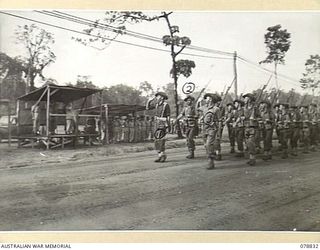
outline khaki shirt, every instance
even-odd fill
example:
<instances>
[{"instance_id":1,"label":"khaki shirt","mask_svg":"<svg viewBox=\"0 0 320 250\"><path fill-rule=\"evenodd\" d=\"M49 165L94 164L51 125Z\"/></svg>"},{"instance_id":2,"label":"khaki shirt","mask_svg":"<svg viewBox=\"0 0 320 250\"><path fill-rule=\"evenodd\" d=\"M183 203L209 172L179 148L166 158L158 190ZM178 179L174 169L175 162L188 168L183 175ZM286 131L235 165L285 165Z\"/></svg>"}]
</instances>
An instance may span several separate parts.
<instances>
[{"instance_id":1,"label":"khaki shirt","mask_svg":"<svg viewBox=\"0 0 320 250\"><path fill-rule=\"evenodd\" d=\"M211 107L205 107L201 110L203 110L203 126L205 130L205 131L212 130L217 130L219 126L219 122L221 118L221 111L219 107L213 106L209 106Z\"/></svg>"}]
</instances>

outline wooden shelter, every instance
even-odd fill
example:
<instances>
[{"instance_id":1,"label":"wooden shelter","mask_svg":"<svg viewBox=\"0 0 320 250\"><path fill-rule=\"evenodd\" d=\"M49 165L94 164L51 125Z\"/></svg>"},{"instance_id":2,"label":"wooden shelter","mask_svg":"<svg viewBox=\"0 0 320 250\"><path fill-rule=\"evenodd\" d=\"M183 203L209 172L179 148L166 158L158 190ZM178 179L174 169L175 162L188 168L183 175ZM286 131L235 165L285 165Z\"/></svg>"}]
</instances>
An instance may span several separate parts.
<instances>
[{"instance_id":1,"label":"wooden shelter","mask_svg":"<svg viewBox=\"0 0 320 250\"><path fill-rule=\"evenodd\" d=\"M18 146L20 146L31 143L33 147L35 141L45 144L47 149L59 147L63 148L67 144L73 143L73 146L77 144L79 139L89 140L93 138L99 138L100 142L102 113L102 91L98 89L82 88L49 84L22 96L17 99L17 132ZM66 111L62 108L75 102L81 103L81 106L75 114L75 128L73 133L69 133L58 131L52 131L53 124L52 121L59 125L65 125L67 117ZM25 129L26 127L30 127L30 123L32 124L31 112L30 105L40 105L40 124L42 128L42 132L38 134L30 133L30 130ZM82 110L87 102L88 101L88 97L95 94L100 94L100 111L95 114L83 114ZM89 118L96 119L98 126L98 131L92 134L79 130L80 122Z\"/></svg>"}]
</instances>

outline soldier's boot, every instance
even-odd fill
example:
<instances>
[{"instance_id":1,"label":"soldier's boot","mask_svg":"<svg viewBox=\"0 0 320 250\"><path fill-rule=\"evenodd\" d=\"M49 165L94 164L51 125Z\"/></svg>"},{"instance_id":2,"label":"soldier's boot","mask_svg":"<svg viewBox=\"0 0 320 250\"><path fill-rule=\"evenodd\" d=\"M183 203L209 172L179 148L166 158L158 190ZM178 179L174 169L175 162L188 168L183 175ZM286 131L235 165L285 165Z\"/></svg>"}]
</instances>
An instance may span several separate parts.
<instances>
[{"instance_id":1,"label":"soldier's boot","mask_svg":"<svg viewBox=\"0 0 320 250\"><path fill-rule=\"evenodd\" d=\"M160 162L165 162L167 158L166 154L164 153L166 152L161 152Z\"/></svg>"},{"instance_id":2,"label":"soldier's boot","mask_svg":"<svg viewBox=\"0 0 320 250\"><path fill-rule=\"evenodd\" d=\"M208 164L207 169L210 170L215 168L214 162L214 158L213 157L209 157L208 160Z\"/></svg>"},{"instance_id":3,"label":"soldier's boot","mask_svg":"<svg viewBox=\"0 0 320 250\"><path fill-rule=\"evenodd\" d=\"M281 158L284 159L288 158L288 150L287 149L283 149L283 152Z\"/></svg>"},{"instance_id":4,"label":"soldier's boot","mask_svg":"<svg viewBox=\"0 0 320 250\"><path fill-rule=\"evenodd\" d=\"M264 151L264 153L262 157L263 160L265 161L269 160L269 156L268 151Z\"/></svg>"},{"instance_id":5,"label":"soldier's boot","mask_svg":"<svg viewBox=\"0 0 320 250\"><path fill-rule=\"evenodd\" d=\"M235 153L235 150L234 146L231 146L230 152L231 154Z\"/></svg>"},{"instance_id":6,"label":"soldier's boot","mask_svg":"<svg viewBox=\"0 0 320 250\"><path fill-rule=\"evenodd\" d=\"M237 157L244 157L245 156L243 151L241 151L237 153L236 156Z\"/></svg>"},{"instance_id":7,"label":"soldier's boot","mask_svg":"<svg viewBox=\"0 0 320 250\"><path fill-rule=\"evenodd\" d=\"M160 151L158 154L158 158L153 162L160 162L161 160L162 155Z\"/></svg>"},{"instance_id":8,"label":"soldier's boot","mask_svg":"<svg viewBox=\"0 0 320 250\"><path fill-rule=\"evenodd\" d=\"M219 161L223 160L222 159L221 151L217 150L216 153L215 160Z\"/></svg>"},{"instance_id":9,"label":"soldier's boot","mask_svg":"<svg viewBox=\"0 0 320 250\"><path fill-rule=\"evenodd\" d=\"M193 159L194 157L194 150L193 149L189 149L189 155L186 156L187 159Z\"/></svg>"},{"instance_id":10,"label":"soldier's boot","mask_svg":"<svg viewBox=\"0 0 320 250\"><path fill-rule=\"evenodd\" d=\"M254 166L256 164L256 160L254 155L250 154L249 159L250 160L246 163L249 164L250 166Z\"/></svg>"},{"instance_id":11,"label":"soldier's boot","mask_svg":"<svg viewBox=\"0 0 320 250\"><path fill-rule=\"evenodd\" d=\"M314 145L312 145L310 149L310 151L315 152L316 152L316 149Z\"/></svg>"}]
</instances>

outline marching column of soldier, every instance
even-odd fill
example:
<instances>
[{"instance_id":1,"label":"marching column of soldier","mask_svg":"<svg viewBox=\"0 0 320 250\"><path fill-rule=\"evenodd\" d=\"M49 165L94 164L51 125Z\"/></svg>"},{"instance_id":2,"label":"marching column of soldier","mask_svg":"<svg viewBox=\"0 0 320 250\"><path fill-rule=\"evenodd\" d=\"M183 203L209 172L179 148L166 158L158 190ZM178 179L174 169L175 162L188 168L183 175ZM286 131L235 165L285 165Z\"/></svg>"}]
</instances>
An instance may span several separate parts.
<instances>
[{"instance_id":1,"label":"marching column of soldier","mask_svg":"<svg viewBox=\"0 0 320 250\"><path fill-rule=\"evenodd\" d=\"M298 146L302 147L302 153L308 153L311 151L315 151L320 141L320 109L316 104L312 103L308 105L290 105L286 102L281 102L274 105L271 101L262 98L263 89L258 96L248 93L223 106L222 105L224 101L218 94L210 93L204 94L203 100L196 100L193 96L189 95L184 99L185 105L181 113L176 119L175 124L183 120L184 130L188 152L186 158L191 159L195 158L195 150L196 148L194 139L202 130L203 141L208 160L207 169L214 169L216 161L222 160L221 151L221 141L223 128L227 127L228 134L230 145L230 153L241 158L247 156L248 159L247 164L254 166L256 163L256 157L258 153L262 153L262 160L267 161L272 160L273 138L276 136L279 142L279 146L277 151L281 151L281 158L285 159L290 155L294 157L298 155ZM156 114L154 118L154 126L150 126L151 135L155 135L160 131L163 136L155 138L155 146L159 155L155 162L164 162L167 157L165 153L165 136L173 126L170 117L170 108L167 102L168 96L162 92L157 92L155 97L147 102L147 109L156 108Z\"/></svg>"}]
</instances>

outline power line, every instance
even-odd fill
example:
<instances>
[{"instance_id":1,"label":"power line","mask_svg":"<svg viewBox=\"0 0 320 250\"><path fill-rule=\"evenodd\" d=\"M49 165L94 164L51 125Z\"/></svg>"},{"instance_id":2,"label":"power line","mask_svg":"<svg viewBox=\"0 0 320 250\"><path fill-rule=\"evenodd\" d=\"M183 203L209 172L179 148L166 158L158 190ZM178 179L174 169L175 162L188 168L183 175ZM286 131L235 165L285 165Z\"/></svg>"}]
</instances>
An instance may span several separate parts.
<instances>
[{"instance_id":1,"label":"power line","mask_svg":"<svg viewBox=\"0 0 320 250\"><path fill-rule=\"evenodd\" d=\"M239 61L241 61L254 68L258 70L262 71L266 73L270 73L274 75L276 74L273 71L260 66L251 61L240 56L237 57L241 60ZM294 80L289 77L285 75L277 73L278 77L283 79L295 86L299 87L301 86L296 83L299 81Z\"/></svg>"},{"instance_id":2,"label":"power line","mask_svg":"<svg viewBox=\"0 0 320 250\"><path fill-rule=\"evenodd\" d=\"M157 42L163 44L163 43L162 39L157 37L137 32L131 31L127 29L124 30L114 26L101 23L77 16L66 13L59 11L51 11L53 12L45 11L34 11L41 14L48 15L58 18L63 19L90 26L97 27L111 31L117 33L121 33L138 38L152 41ZM211 53L216 54L228 56L233 56L233 53L210 49L202 47L191 45L185 47L185 49L187 49L199 51L207 53Z\"/></svg>"},{"instance_id":3,"label":"power line","mask_svg":"<svg viewBox=\"0 0 320 250\"><path fill-rule=\"evenodd\" d=\"M158 39L150 38L146 35L147 36L141 36L140 33L136 34L126 31L128 30L123 30L117 27L112 26L95 22L90 20L79 17L65 13L56 11L51 12L47 11L39 11L35 10L35 12L45 15L54 17L60 19L66 20L77 23L85 25L92 27L98 27L102 29L108 30L118 34L122 33L131 36L142 39L154 41L163 43L159 40Z\"/></svg>"},{"instance_id":4,"label":"power line","mask_svg":"<svg viewBox=\"0 0 320 250\"><path fill-rule=\"evenodd\" d=\"M233 56L233 53L217 50L210 49L202 47L191 45L190 45L186 47L188 49L199 50L210 53L216 53ZM131 35L134 34L144 37L148 38L148 39L162 43L163 43L162 39L161 39L157 37L145 34L132 31L126 29L125 31L130 33ZM79 18L79 19L87 21L92 23L94 21L77 16L73 15L58 11L53 11L59 13L60 13L67 16L71 16L75 18ZM111 27L113 29L119 29L118 27L110 26L112 25L103 24L99 24L107 27Z\"/></svg>"},{"instance_id":5,"label":"power line","mask_svg":"<svg viewBox=\"0 0 320 250\"><path fill-rule=\"evenodd\" d=\"M169 50L161 49L149 46L142 45L113 39L108 38L95 35L89 34L85 32L67 28L56 25L41 21L13 14L1 11L0 12L2 14L3 14L17 18L23 19L29 21L39 23L48 26L63 30L72 32L93 37L103 39L110 41L112 41L123 44L142 48L159 51L170 53L171 53ZM184 53L182 52L181 54L192 56L199 57L214 59L229 59L231 58L217 57L211 56L197 55L199 54Z\"/></svg>"},{"instance_id":6,"label":"power line","mask_svg":"<svg viewBox=\"0 0 320 250\"><path fill-rule=\"evenodd\" d=\"M118 40L91 34L89 34L83 31L80 31L63 27L45 22L25 17L5 12L1 11L0 12L2 14L3 14L22 19L42 24L48 26L80 34L98 38L116 42L123 44L142 48L171 53L169 50L161 49L149 46L142 45ZM274 74L274 72L258 65L251 61L240 56L236 56L240 59L240 61L247 63L247 65L253 66L261 71L267 72L273 74ZM182 52L181 54L198 57L216 59L225 59L230 60L234 58L222 57L218 57L202 55ZM291 79L288 77L284 75L280 74L278 74L279 77L286 80L286 81L295 82L296 84L296 81ZM207 51L214 51L216 50L205 49L207 48L196 47L202 50L204 52L209 53L211 53ZM79 20L73 20L72 18L68 18L68 19L84 24L84 21L80 22ZM300 87L300 85L294 84L296 86ZM229 53L227 52L222 52L225 53ZM233 55L232 53L229 54ZM88 23L85 24L88 25Z\"/></svg>"},{"instance_id":7,"label":"power line","mask_svg":"<svg viewBox=\"0 0 320 250\"><path fill-rule=\"evenodd\" d=\"M221 54L222 55L233 56L234 54L235 53L225 52L223 51L210 49L197 46L191 45L185 48L190 49L206 52L209 53Z\"/></svg>"},{"instance_id":8,"label":"power line","mask_svg":"<svg viewBox=\"0 0 320 250\"><path fill-rule=\"evenodd\" d=\"M265 71L267 71L274 74L274 71L268 69L261 66L261 65L254 62L246 58L242 57L240 57L238 56L239 59L244 61L248 63ZM286 78L294 82L298 82L297 80L288 76L284 75L280 73L277 73L278 76L281 76Z\"/></svg>"},{"instance_id":9,"label":"power line","mask_svg":"<svg viewBox=\"0 0 320 250\"><path fill-rule=\"evenodd\" d=\"M69 14L64 12L58 11L52 11L55 13L61 14L65 16L69 16L82 20L93 23L105 26L106 27L110 28L114 30L122 30L118 27L116 27L108 24L98 23L89 19L88 19L81 17ZM125 32L137 35L144 37L162 42L162 40L160 38L146 34L141 33L132 31L125 29Z\"/></svg>"}]
</instances>

